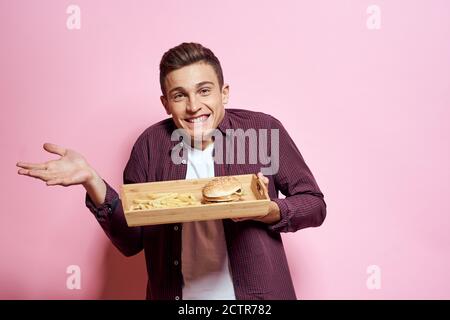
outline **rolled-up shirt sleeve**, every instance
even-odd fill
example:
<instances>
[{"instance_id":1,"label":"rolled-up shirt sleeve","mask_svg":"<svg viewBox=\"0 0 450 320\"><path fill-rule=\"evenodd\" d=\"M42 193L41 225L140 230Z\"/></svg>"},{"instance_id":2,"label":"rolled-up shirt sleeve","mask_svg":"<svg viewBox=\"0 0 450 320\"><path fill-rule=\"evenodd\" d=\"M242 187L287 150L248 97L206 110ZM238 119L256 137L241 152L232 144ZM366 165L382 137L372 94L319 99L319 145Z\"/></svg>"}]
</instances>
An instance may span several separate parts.
<instances>
[{"instance_id":1,"label":"rolled-up shirt sleeve","mask_svg":"<svg viewBox=\"0 0 450 320\"><path fill-rule=\"evenodd\" d=\"M97 207L87 193L86 194L85 203L87 207L94 215L108 237L117 248L126 256L131 256L137 254L143 249L142 227L128 227L124 213L121 200L115 190L104 180L106 186L106 195L104 203ZM134 147L129 160L123 174L124 184L145 182L146 176L138 153L138 149Z\"/></svg>"},{"instance_id":2,"label":"rolled-up shirt sleeve","mask_svg":"<svg viewBox=\"0 0 450 320\"><path fill-rule=\"evenodd\" d=\"M270 199L278 204L280 211L281 220L277 223L269 226L272 231L281 232L294 232L303 228L320 226L323 222L326 216L326 204L324 200L324 196L319 187L312 173L306 164L299 150L281 123L278 119L272 118L272 129L279 129L279 168L277 173L273 175L273 179L276 189L280 191L286 198L283 199L275 198Z\"/></svg>"}]
</instances>

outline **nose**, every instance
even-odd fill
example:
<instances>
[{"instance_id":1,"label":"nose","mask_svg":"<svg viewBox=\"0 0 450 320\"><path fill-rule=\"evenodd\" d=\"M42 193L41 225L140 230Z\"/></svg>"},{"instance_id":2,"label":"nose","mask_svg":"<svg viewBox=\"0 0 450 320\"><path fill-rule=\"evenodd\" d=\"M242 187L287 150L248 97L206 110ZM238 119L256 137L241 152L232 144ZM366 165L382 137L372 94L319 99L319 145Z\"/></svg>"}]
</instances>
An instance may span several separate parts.
<instances>
[{"instance_id":1,"label":"nose","mask_svg":"<svg viewBox=\"0 0 450 320\"><path fill-rule=\"evenodd\" d=\"M186 107L188 112L193 113L197 112L201 107L198 101L196 100L195 95L191 96L190 96L188 100L187 105Z\"/></svg>"}]
</instances>

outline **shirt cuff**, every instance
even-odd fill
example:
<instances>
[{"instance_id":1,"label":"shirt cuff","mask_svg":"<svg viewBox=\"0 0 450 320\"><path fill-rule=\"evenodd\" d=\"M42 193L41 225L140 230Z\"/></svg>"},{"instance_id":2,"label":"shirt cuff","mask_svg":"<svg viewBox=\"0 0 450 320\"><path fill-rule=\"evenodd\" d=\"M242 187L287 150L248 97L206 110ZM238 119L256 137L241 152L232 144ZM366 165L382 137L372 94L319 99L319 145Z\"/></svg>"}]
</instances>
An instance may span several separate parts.
<instances>
[{"instance_id":1,"label":"shirt cuff","mask_svg":"<svg viewBox=\"0 0 450 320\"><path fill-rule=\"evenodd\" d=\"M273 198L275 199L271 199L271 201L274 201L278 206L280 210L280 221L275 224L269 225L269 229L275 232L282 232L288 230L289 219L287 218L289 217L288 210L289 212L288 206L285 199Z\"/></svg>"},{"instance_id":2,"label":"shirt cuff","mask_svg":"<svg viewBox=\"0 0 450 320\"><path fill-rule=\"evenodd\" d=\"M98 206L97 207L86 191L85 203L86 207L93 213L98 220L105 220L115 209L117 205L119 198L117 193L106 181L102 179L106 186L106 194L104 203Z\"/></svg>"}]
</instances>

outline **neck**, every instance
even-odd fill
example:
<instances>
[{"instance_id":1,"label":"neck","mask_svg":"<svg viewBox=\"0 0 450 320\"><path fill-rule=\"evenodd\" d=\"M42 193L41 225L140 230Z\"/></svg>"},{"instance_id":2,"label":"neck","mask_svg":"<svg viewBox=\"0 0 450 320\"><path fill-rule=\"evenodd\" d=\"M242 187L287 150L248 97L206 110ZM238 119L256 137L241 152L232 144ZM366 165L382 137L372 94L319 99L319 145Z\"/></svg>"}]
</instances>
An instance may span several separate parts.
<instances>
[{"instance_id":1,"label":"neck","mask_svg":"<svg viewBox=\"0 0 450 320\"><path fill-rule=\"evenodd\" d=\"M196 141L193 137L191 140L191 146L198 149L205 150L209 145L213 143L212 139L200 141Z\"/></svg>"}]
</instances>

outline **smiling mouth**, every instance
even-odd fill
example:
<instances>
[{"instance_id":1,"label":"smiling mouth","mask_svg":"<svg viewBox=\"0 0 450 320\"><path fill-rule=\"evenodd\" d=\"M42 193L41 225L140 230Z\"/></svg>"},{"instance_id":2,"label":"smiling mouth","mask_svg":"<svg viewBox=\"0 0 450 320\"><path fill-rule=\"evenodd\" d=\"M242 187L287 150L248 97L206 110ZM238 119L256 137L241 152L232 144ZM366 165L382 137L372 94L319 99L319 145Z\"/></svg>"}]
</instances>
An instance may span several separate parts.
<instances>
[{"instance_id":1,"label":"smiling mouth","mask_svg":"<svg viewBox=\"0 0 450 320\"><path fill-rule=\"evenodd\" d=\"M190 123L201 123L206 121L211 116L209 115L200 115L200 116L189 118L184 120Z\"/></svg>"}]
</instances>

